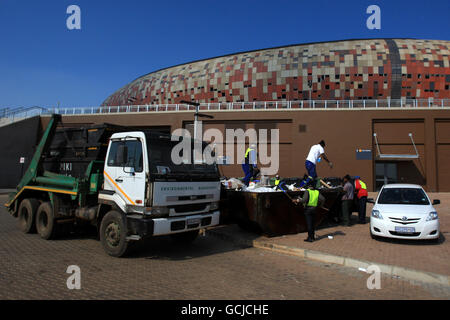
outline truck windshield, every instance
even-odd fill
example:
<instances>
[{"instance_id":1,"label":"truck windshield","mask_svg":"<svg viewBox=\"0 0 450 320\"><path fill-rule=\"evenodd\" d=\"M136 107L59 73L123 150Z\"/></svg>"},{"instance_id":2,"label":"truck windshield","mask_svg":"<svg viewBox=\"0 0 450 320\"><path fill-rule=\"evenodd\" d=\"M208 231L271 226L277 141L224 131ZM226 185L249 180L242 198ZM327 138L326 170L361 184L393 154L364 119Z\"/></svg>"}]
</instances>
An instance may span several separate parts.
<instances>
[{"instance_id":1,"label":"truck windshield","mask_svg":"<svg viewBox=\"0 0 450 320\"><path fill-rule=\"evenodd\" d=\"M384 188L378 199L378 204L392 204L415 205L430 205L429 201L425 193L422 189L416 188Z\"/></svg>"},{"instance_id":2,"label":"truck windshield","mask_svg":"<svg viewBox=\"0 0 450 320\"><path fill-rule=\"evenodd\" d=\"M147 148L149 156L150 175L162 178L178 177L182 176L186 177L190 176L195 177L206 177L217 178L219 174L216 164L198 163L194 164L193 157L193 151L191 148L191 155L189 163L178 164L174 164L171 158L172 149L180 142L176 141L171 141L170 135L155 135L154 134L146 136L147 144ZM203 149L208 145L203 142Z\"/></svg>"}]
</instances>

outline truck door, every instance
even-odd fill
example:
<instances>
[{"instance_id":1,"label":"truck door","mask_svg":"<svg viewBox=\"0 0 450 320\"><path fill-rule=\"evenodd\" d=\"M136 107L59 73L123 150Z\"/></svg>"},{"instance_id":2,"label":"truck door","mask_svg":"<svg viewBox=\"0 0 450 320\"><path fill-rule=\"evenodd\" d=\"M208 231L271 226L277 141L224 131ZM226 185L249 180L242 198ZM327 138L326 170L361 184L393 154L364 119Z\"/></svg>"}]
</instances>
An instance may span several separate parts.
<instances>
[{"instance_id":1,"label":"truck door","mask_svg":"<svg viewBox=\"0 0 450 320\"><path fill-rule=\"evenodd\" d=\"M107 162L105 168L105 190L111 190L118 194L127 204L137 206L143 206L145 202L145 185L146 181L143 158L143 150L142 143L139 139L127 137L127 140L122 140L112 141L109 151Z\"/></svg>"}]
</instances>

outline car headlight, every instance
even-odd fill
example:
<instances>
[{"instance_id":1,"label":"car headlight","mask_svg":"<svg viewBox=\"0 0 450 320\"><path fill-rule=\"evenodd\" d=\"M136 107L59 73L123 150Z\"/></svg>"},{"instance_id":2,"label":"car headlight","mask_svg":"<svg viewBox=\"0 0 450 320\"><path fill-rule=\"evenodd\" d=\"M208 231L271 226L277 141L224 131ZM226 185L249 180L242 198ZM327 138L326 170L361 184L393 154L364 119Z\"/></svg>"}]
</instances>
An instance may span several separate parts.
<instances>
[{"instance_id":1,"label":"car headlight","mask_svg":"<svg viewBox=\"0 0 450 320\"><path fill-rule=\"evenodd\" d=\"M219 202L211 202L210 205L210 211L217 210L219 209Z\"/></svg>"},{"instance_id":2,"label":"car headlight","mask_svg":"<svg viewBox=\"0 0 450 320\"><path fill-rule=\"evenodd\" d=\"M427 221L437 220L438 218L438 216L437 212L433 211L434 212L430 212L426 220Z\"/></svg>"},{"instance_id":3,"label":"car headlight","mask_svg":"<svg viewBox=\"0 0 450 320\"><path fill-rule=\"evenodd\" d=\"M380 212L378 211L380 210L372 210L372 212L371 216L375 218L382 219L383 219L383 218Z\"/></svg>"}]
</instances>

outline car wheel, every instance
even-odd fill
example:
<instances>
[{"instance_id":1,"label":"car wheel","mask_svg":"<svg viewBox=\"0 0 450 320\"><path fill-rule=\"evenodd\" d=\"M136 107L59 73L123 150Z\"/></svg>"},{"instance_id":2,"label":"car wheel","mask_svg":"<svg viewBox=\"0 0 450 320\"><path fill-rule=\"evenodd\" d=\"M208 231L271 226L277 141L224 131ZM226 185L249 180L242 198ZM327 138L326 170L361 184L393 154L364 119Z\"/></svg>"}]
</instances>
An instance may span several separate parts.
<instances>
[{"instance_id":1,"label":"car wheel","mask_svg":"<svg viewBox=\"0 0 450 320\"><path fill-rule=\"evenodd\" d=\"M36 199L23 199L20 204L18 214L18 225L20 230L25 233L32 233L36 232L35 216L38 209L40 202Z\"/></svg>"}]
</instances>

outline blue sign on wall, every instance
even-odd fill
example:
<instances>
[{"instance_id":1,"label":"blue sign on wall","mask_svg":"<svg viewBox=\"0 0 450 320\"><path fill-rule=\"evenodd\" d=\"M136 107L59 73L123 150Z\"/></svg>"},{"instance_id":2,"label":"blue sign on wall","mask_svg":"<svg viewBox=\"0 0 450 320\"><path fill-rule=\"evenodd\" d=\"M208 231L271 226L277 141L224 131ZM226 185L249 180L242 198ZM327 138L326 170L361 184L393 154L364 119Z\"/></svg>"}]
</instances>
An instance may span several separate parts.
<instances>
[{"instance_id":1,"label":"blue sign on wall","mask_svg":"<svg viewBox=\"0 0 450 320\"><path fill-rule=\"evenodd\" d=\"M372 150L362 149L357 149L356 152L356 159L359 160L372 160Z\"/></svg>"}]
</instances>

